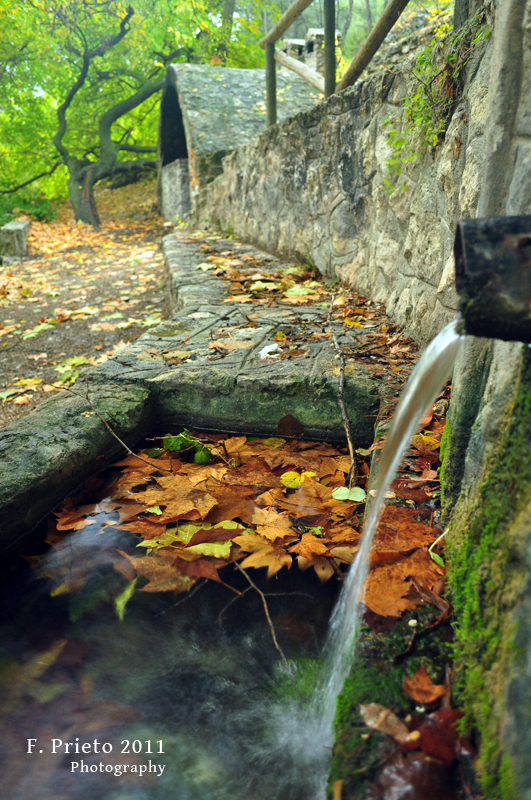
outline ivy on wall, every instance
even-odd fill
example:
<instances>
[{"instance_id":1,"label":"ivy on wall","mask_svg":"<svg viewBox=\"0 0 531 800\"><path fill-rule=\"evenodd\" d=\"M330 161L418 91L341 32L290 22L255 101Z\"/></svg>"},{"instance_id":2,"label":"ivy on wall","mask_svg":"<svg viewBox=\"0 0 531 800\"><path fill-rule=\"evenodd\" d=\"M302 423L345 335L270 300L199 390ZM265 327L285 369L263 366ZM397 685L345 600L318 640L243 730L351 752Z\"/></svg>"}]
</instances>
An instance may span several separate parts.
<instances>
[{"instance_id":1,"label":"ivy on wall","mask_svg":"<svg viewBox=\"0 0 531 800\"><path fill-rule=\"evenodd\" d=\"M407 189L407 178L403 177L406 166L417 159L420 154L427 149L436 147L443 140L454 108L462 92L464 81L464 70L472 54L479 44L492 34L487 24L481 24L479 15L470 20L457 31L453 33L449 21L444 21L435 28L433 37L426 47L417 55L413 73L415 88L404 100L403 113L393 112L382 123L390 127L386 139L393 152L386 161L388 176L384 181L388 194Z\"/></svg>"}]
</instances>

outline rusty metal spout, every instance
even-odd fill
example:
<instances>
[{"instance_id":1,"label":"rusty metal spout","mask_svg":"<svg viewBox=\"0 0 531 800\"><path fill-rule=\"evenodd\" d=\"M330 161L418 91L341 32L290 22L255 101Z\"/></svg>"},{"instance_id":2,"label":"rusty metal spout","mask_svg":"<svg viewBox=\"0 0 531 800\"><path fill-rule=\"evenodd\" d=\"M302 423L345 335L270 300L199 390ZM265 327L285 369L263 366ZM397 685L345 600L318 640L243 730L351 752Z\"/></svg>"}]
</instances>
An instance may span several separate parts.
<instances>
[{"instance_id":1,"label":"rusty metal spout","mask_svg":"<svg viewBox=\"0 0 531 800\"><path fill-rule=\"evenodd\" d=\"M459 309L463 319L465 333L476 336L531 343L531 216L514 216L508 217L462 220L458 222L454 246L456 288L460 298Z\"/></svg>"}]
</instances>

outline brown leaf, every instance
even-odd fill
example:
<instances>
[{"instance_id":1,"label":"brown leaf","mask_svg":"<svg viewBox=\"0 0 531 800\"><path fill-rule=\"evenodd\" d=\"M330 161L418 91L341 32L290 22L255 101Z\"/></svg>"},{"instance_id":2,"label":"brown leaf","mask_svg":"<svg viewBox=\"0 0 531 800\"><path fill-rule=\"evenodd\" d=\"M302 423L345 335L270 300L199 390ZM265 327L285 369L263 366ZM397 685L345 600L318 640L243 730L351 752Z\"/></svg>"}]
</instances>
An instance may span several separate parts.
<instances>
[{"instance_id":1,"label":"brown leaf","mask_svg":"<svg viewBox=\"0 0 531 800\"><path fill-rule=\"evenodd\" d=\"M166 530L166 525L157 523L157 522L142 518L137 518L122 524L120 529L141 535L146 539L160 537Z\"/></svg>"},{"instance_id":2,"label":"brown leaf","mask_svg":"<svg viewBox=\"0 0 531 800\"><path fill-rule=\"evenodd\" d=\"M204 518L213 507L217 504L217 500L209 493L196 489L187 478L178 475L157 478L157 482L162 490L148 489L138 496L147 507L165 505L163 513L158 518L158 522L169 522L190 517L190 513L199 512L193 516Z\"/></svg>"},{"instance_id":3,"label":"brown leaf","mask_svg":"<svg viewBox=\"0 0 531 800\"><path fill-rule=\"evenodd\" d=\"M191 547L200 544L208 542L224 541L228 541L241 534L245 528L243 527L229 529L221 527L215 527L208 529L201 529L194 533L190 541L188 542L187 547Z\"/></svg>"},{"instance_id":4,"label":"brown leaf","mask_svg":"<svg viewBox=\"0 0 531 800\"><path fill-rule=\"evenodd\" d=\"M288 414L278 421L277 430L279 436L293 438L302 436L304 432L304 425L291 414Z\"/></svg>"},{"instance_id":5,"label":"brown leaf","mask_svg":"<svg viewBox=\"0 0 531 800\"><path fill-rule=\"evenodd\" d=\"M213 580L217 582L221 582L214 562L204 557L192 562L188 562L178 558L174 563L179 572L194 581L203 578Z\"/></svg>"},{"instance_id":6,"label":"brown leaf","mask_svg":"<svg viewBox=\"0 0 531 800\"><path fill-rule=\"evenodd\" d=\"M418 671L414 674L412 678L404 677L403 687L405 694L416 702L425 705L429 705L447 694L449 687L446 685L438 685L434 684L429 675L426 666L423 664Z\"/></svg>"},{"instance_id":7,"label":"brown leaf","mask_svg":"<svg viewBox=\"0 0 531 800\"><path fill-rule=\"evenodd\" d=\"M232 486L226 486L222 484L215 486L207 481L205 487L217 500L217 505L212 508L204 518L204 522L209 522L215 524L228 519L240 519L246 524L250 524L255 510L255 503L253 498L254 492L252 488L248 487L239 487L236 492Z\"/></svg>"},{"instance_id":8,"label":"brown leaf","mask_svg":"<svg viewBox=\"0 0 531 800\"><path fill-rule=\"evenodd\" d=\"M168 550L159 550L142 557L131 556L123 551L119 551L131 565L137 574L148 578L150 582L139 590L147 592L173 591L177 592L188 591L194 582L187 576L180 573L174 565L175 557L175 552Z\"/></svg>"},{"instance_id":9,"label":"brown leaf","mask_svg":"<svg viewBox=\"0 0 531 800\"><path fill-rule=\"evenodd\" d=\"M286 512L279 512L272 508L257 508L254 513L252 519L252 523L257 526L257 532L269 540L273 540L290 536L294 537L294 530Z\"/></svg>"},{"instance_id":10,"label":"brown leaf","mask_svg":"<svg viewBox=\"0 0 531 800\"><path fill-rule=\"evenodd\" d=\"M313 558L312 563L315 571L319 579L322 583L326 582L334 573L334 569L332 564L330 560L322 556L317 556Z\"/></svg>"},{"instance_id":11,"label":"brown leaf","mask_svg":"<svg viewBox=\"0 0 531 800\"><path fill-rule=\"evenodd\" d=\"M408 597L412 586L407 579L414 577L422 579L423 583L429 587L433 586L444 570L433 562L424 548L391 564L376 567L371 570L365 584L361 602L376 614L385 617L400 617L404 610L414 610L421 599L417 593L417 601Z\"/></svg>"},{"instance_id":12,"label":"brown leaf","mask_svg":"<svg viewBox=\"0 0 531 800\"><path fill-rule=\"evenodd\" d=\"M284 566L291 567L292 561L292 557L286 553L284 549L256 534L248 534L243 536L234 537L233 541L243 550L251 553L241 564L242 568L251 567L255 568L268 567L267 577L270 578Z\"/></svg>"},{"instance_id":13,"label":"brown leaf","mask_svg":"<svg viewBox=\"0 0 531 800\"><path fill-rule=\"evenodd\" d=\"M289 547L289 551L296 553L308 559L312 559L316 556L320 556L327 552L328 550L327 546L318 538L313 533L305 533L302 536L300 541L296 544Z\"/></svg>"},{"instance_id":14,"label":"brown leaf","mask_svg":"<svg viewBox=\"0 0 531 800\"><path fill-rule=\"evenodd\" d=\"M211 349L221 349L231 351L241 349L247 349L255 345L253 340L244 340L224 339L217 341L210 341L208 347Z\"/></svg>"},{"instance_id":15,"label":"brown leaf","mask_svg":"<svg viewBox=\"0 0 531 800\"><path fill-rule=\"evenodd\" d=\"M292 557L282 549L270 547L262 549L250 555L241 562L241 567L245 569L249 567L258 568L263 567L267 567L267 578L271 578L275 574L285 565L290 569L292 562Z\"/></svg>"},{"instance_id":16,"label":"brown leaf","mask_svg":"<svg viewBox=\"0 0 531 800\"><path fill-rule=\"evenodd\" d=\"M410 509L394 506L385 506L376 535L371 556L371 566L385 563L390 560L395 560L400 553L406 554L421 547L431 545L437 535L437 531L414 518L417 513L414 509Z\"/></svg>"}]
</instances>

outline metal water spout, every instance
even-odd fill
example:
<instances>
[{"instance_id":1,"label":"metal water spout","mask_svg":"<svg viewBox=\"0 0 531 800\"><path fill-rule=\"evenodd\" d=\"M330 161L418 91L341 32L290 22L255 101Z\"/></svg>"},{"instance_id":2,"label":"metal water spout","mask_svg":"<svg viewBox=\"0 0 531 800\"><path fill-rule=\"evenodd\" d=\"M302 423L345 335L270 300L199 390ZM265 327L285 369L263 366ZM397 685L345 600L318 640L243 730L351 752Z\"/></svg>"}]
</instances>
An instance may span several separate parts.
<instances>
[{"instance_id":1,"label":"metal water spout","mask_svg":"<svg viewBox=\"0 0 531 800\"><path fill-rule=\"evenodd\" d=\"M531 343L531 216L511 216L506 217L462 220L458 222L454 246L456 288L460 299L459 308L463 323L463 332L475 336Z\"/></svg>"}]
</instances>

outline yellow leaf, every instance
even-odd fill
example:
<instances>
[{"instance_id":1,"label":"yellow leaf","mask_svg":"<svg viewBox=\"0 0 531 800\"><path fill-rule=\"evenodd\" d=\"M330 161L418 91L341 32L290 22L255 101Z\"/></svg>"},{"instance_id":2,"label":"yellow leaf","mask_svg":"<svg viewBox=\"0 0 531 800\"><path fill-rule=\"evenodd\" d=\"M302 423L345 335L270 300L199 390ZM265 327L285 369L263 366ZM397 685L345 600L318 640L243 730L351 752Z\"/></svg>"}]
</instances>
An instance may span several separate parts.
<instances>
[{"instance_id":1,"label":"yellow leaf","mask_svg":"<svg viewBox=\"0 0 531 800\"><path fill-rule=\"evenodd\" d=\"M316 472L306 471L301 474L294 471L288 471L280 476L280 480L282 484L288 488L296 489L300 487L306 479L316 476Z\"/></svg>"},{"instance_id":2,"label":"yellow leaf","mask_svg":"<svg viewBox=\"0 0 531 800\"><path fill-rule=\"evenodd\" d=\"M418 434L413 436L411 441L412 445L416 447L423 454L437 450L440 446L440 441L426 435Z\"/></svg>"},{"instance_id":3,"label":"yellow leaf","mask_svg":"<svg viewBox=\"0 0 531 800\"><path fill-rule=\"evenodd\" d=\"M354 319L350 317L345 317L344 322L347 326L352 327L361 328L365 327L363 323L359 322Z\"/></svg>"},{"instance_id":4,"label":"yellow leaf","mask_svg":"<svg viewBox=\"0 0 531 800\"><path fill-rule=\"evenodd\" d=\"M210 556L218 558L227 558L230 554L232 542L229 540L227 541L206 542L186 548L186 553L193 553L197 555Z\"/></svg>"}]
</instances>

